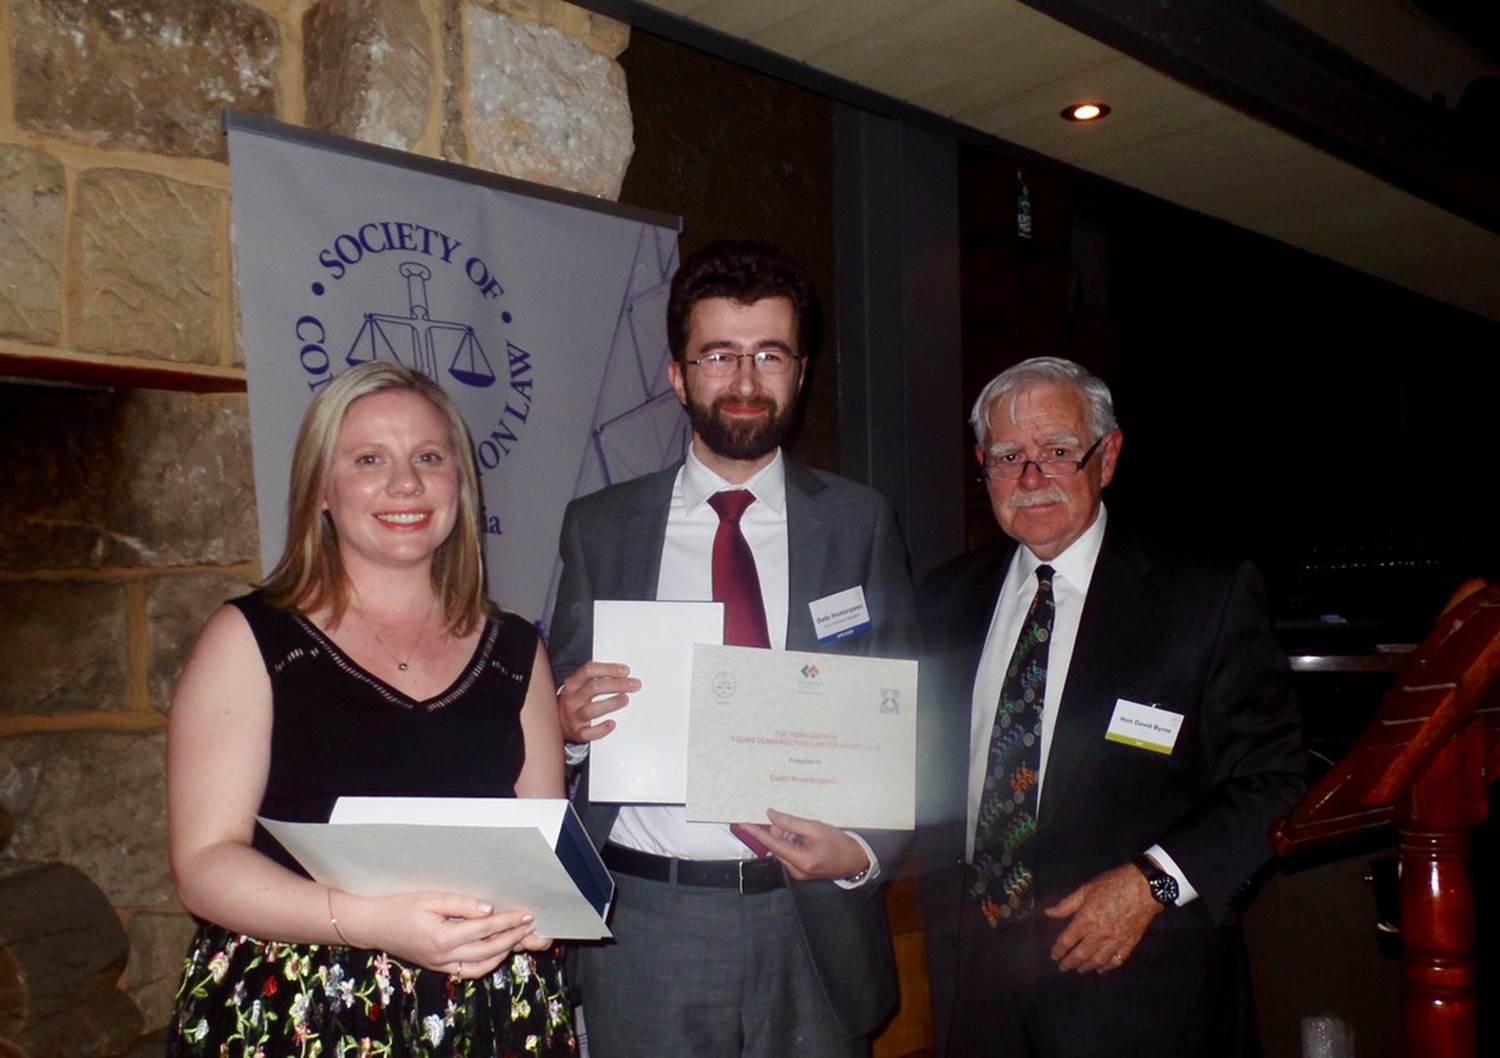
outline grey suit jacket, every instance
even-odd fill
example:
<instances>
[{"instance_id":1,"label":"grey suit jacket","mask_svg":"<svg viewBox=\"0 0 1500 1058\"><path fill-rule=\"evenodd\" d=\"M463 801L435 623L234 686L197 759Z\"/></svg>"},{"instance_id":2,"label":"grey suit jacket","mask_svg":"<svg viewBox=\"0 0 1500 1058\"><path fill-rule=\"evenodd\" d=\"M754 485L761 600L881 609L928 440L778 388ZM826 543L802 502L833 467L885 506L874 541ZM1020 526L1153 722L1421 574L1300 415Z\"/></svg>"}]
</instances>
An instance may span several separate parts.
<instances>
[{"instance_id":1,"label":"grey suit jacket","mask_svg":"<svg viewBox=\"0 0 1500 1058\"><path fill-rule=\"evenodd\" d=\"M786 461L789 575L786 649L911 658L915 650L914 604L904 547L888 503L879 494L855 482ZM672 488L681 464L574 500L565 512L560 545L563 567L549 640L555 676L559 682L592 656L592 606L596 599L647 600L655 598ZM872 1033L895 1003L896 981L881 885L845 890L828 881L789 883L812 959L833 1010L851 1036ZM856 585L862 585L873 626L868 632L819 647L808 602ZM574 801L596 846L604 846L620 806L588 801L587 764ZM910 842L908 833L861 831L889 876Z\"/></svg>"}]
</instances>

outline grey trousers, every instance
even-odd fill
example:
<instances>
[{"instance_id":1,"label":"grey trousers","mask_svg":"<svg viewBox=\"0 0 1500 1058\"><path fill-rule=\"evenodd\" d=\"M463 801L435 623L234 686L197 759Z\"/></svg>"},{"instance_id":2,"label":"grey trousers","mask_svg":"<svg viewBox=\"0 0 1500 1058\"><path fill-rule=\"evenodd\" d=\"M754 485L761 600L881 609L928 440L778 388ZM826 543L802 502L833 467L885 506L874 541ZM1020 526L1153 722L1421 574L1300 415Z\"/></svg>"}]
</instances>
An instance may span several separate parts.
<instances>
[{"instance_id":1,"label":"grey trousers","mask_svg":"<svg viewBox=\"0 0 1500 1058\"><path fill-rule=\"evenodd\" d=\"M789 892L784 889L744 897L732 890L682 886L616 874L617 889L610 925L616 940L578 950L575 965L591 1058L671 1058L678 1056L781 1058L806 1055L833 1058L860 1058L870 1053L866 1037L849 1038L837 1022L817 980Z\"/></svg>"}]
</instances>

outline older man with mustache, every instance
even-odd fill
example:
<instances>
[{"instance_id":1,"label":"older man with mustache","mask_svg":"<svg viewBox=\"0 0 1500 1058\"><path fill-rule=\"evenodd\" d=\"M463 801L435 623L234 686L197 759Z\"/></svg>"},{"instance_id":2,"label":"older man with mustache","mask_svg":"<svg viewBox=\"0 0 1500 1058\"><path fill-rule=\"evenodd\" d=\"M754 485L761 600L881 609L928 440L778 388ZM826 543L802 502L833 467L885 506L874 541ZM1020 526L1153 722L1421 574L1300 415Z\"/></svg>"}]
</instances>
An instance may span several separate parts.
<instances>
[{"instance_id":1,"label":"older man with mustache","mask_svg":"<svg viewBox=\"0 0 1500 1058\"><path fill-rule=\"evenodd\" d=\"M1000 549L963 556L928 577L918 600L926 641L921 702L927 743L918 839L934 1014L940 1054L1044 1058L1229 1057L1255 1049L1234 899L1270 852L1264 833L1305 788L1299 719L1287 689L1287 664L1272 638L1259 579L1251 566L1186 557L1179 546L1139 539L1108 519L1101 496L1116 470L1123 442L1106 384L1071 361L1039 356L1004 371L984 388L970 416L993 513L1011 543Z\"/></svg>"}]
</instances>

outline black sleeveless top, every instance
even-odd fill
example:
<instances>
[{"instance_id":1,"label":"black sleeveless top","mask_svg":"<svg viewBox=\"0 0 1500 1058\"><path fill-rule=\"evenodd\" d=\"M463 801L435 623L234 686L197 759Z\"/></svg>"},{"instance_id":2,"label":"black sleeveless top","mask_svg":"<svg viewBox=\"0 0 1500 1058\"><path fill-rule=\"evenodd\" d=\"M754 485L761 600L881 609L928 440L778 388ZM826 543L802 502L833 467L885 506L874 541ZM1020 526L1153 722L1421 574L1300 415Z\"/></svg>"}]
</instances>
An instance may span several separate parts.
<instances>
[{"instance_id":1,"label":"black sleeveless top","mask_svg":"<svg viewBox=\"0 0 1500 1058\"><path fill-rule=\"evenodd\" d=\"M339 796L510 797L525 757L520 711L528 689L538 635L527 621L510 613L486 621L474 654L457 679L436 697L421 701L410 698L360 667L299 612L270 608L257 593L230 600L249 622L270 676L273 707L270 765L259 815L293 822L326 822ZM260 825L255 828L253 847L299 874L307 873Z\"/></svg>"}]
</instances>

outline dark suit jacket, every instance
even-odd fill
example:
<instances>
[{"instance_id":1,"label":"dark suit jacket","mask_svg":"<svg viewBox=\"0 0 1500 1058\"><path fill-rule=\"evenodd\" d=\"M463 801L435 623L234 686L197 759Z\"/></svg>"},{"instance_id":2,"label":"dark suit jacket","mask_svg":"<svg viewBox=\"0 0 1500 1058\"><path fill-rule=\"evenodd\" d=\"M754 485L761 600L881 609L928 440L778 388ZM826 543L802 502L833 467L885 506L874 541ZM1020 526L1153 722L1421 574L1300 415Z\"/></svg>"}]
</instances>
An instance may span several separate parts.
<instances>
[{"instance_id":1,"label":"dark suit jacket","mask_svg":"<svg viewBox=\"0 0 1500 1058\"><path fill-rule=\"evenodd\" d=\"M787 649L896 657L914 657L913 603L905 551L888 504L877 492L839 477L786 461L789 574ZM550 637L554 671L559 682L592 656L592 603L597 599L654 600L676 466L576 499L565 512L560 547L563 566ZM845 890L828 881L789 883L812 959L833 1009L851 1036L871 1033L896 1002L896 982L881 885ZM862 584L873 627L868 632L819 647L808 602ZM586 767L575 798L581 818L598 847L604 846L620 806L589 802ZM911 836L897 832L862 832L889 877Z\"/></svg>"},{"instance_id":2,"label":"dark suit jacket","mask_svg":"<svg viewBox=\"0 0 1500 1058\"><path fill-rule=\"evenodd\" d=\"M1052 904L1085 881L1158 843L1170 854L1201 896L1196 902L1160 915L1148 930L1200 930L1206 939L1232 918L1234 897L1269 856L1267 828L1293 805L1306 786L1299 717L1288 690L1288 666L1271 633L1259 577L1251 565L1219 565L1161 552L1133 539L1111 522L1106 531L1083 611L1044 778L1034 865L1038 908ZM919 827L918 838L935 1026L944 1041L953 1002L965 838L970 715L974 679L995 604L1014 550L1014 544L952 560L924 581L919 605L925 639L921 701L923 752L919 754ZM1118 698L1160 706L1186 716L1171 755L1163 755L1104 740Z\"/></svg>"}]
</instances>

